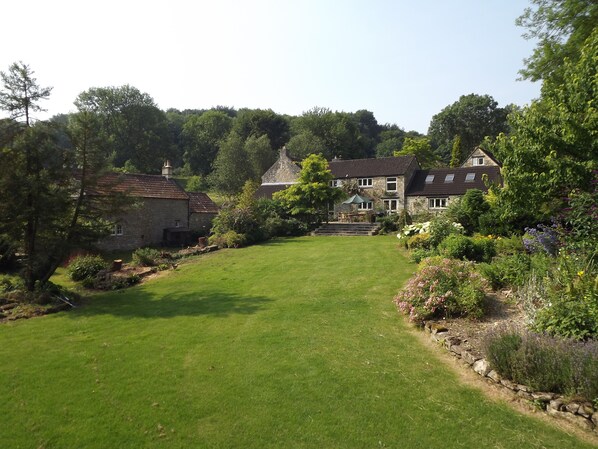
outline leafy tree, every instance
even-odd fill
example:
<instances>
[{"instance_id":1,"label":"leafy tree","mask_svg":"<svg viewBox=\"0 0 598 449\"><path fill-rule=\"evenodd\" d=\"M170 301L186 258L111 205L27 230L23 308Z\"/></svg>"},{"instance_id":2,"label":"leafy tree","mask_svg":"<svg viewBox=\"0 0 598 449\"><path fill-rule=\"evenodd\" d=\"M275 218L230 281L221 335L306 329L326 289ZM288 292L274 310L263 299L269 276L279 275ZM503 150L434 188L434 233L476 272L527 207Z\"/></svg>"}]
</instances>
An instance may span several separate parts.
<instances>
[{"instance_id":1,"label":"leafy tree","mask_svg":"<svg viewBox=\"0 0 598 449\"><path fill-rule=\"evenodd\" d=\"M525 60L526 67L520 71L523 78L530 79L534 81L555 77L556 82L564 81L563 72L563 65L566 59L573 63L577 61L580 55L579 50L587 39L593 32L598 22L598 3L593 0L531 0L535 8L528 7L521 16L517 19L516 24L528 30L523 36L527 39L534 39L538 41L535 49L531 57Z\"/></svg>"},{"instance_id":2,"label":"leafy tree","mask_svg":"<svg viewBox=\"0 0 598 449\"><path fill-rule=\"evenodd\" d=\"M202 175L206 175L210 173L214 161L217 155L221 141L227 136L231 129L233 124L233 119L228 116L224 112L211 110L206 112L201 115L193 115L188 118L182 127L182 137L184 149L184 160L190 167L193 173Z\"/></svg>"},{"instance_id":3,"label":"leafy tree","mask_svg":"<svg viewBox=\"0 0 598 449\"><path fill-rule=\"evenodd\" d=\"M251 136L260 137L263 135L267 135L274 149L279 149L290 139L290 126L287 118L274 112L270 109L266 110L262 110L240 109L234 123L234 130L244 141Z\"/></svg>"},{"instance_id":4,"label":"leafy tree","mask_svg":"<svg viewBox=\"0 0 598 449\"><path fill-rule=\"evenodd\" d=\"M2 127L0 164L11 169L0 172L0 233L9 237L11 241L17 243L26 256L22 273L26 289L33 290L37 285L46 283L64 257L74 245L81 245L96 240L107 228L102 218L106 210L114 210L97 195L88 195L101 168L106 165L106 141L99 128L99 120L94 114L84 111L69 117L69 128L67 134L72 141L70 145L58 145L59 140L64 134L58 121L31 123L31 117L27 111L40 110L38 105L23 98L13 104L21 104L21 110L5 104L1 107L11 110L14 116L24 118L24 123L16 127ZM50 92L49 88L41 89L33 82L29 91L23 91L22 96L32 99L31 92ZM31 83L32 73L26 65L25 71L21 72L23 84ZM11 93L11 83L18 79L6 80L2 94ZM72 176L77 168L79 176Z\"/></svg>"},{"instance_id":5,"label":"leafy tree","mask_svg":"<svg viewBox=\"0 0 598 449\"><path fill-rule=\"evenodd\" d=\"M507 120L509 109L498 107L498 103L489 95L481 95L471 94L461 96L458 101L446 107L439 113L433 116L428 131L428 136L435 151L444 162L448 162L450 158L454 136L459 135L461 139L462 152L466 153L470 152L483 141L485 136L496 136L501 133L505 133L509 131Z\"/></svg>"},{"instance_id":6,"label":"leafy tree","mask_svg":"<svg viewBox=\"0 0 598 449\"><path fill-rule=\"evenodd\" d=\"M343 192L339 189L330 186L330 182L333 178L328 166L326 159L321 155L311 154L301 162L302 168L299 177L298 182L283 190L274 194L274 199L279 200L290 215L295 216L309 223L320 222L327 214L327 208L329 204L338 200L343 196Z\"/></svg>"},{"instance_id":7,"label":"leafy tree","mask_svg":"<svg viewBox=\"0 0 598 449\"><path fill-rule=\"evenodd\" d=\"M221 144L220 149L214 163L214 170L210 176L210 181L212 185L221 191L228 194L234 194L239 192L247 180L251 178L252 174L243 140L237 133L233 131L229 135L227 139Z\"/></svg>"},{"instance_id":8,"label":"leafy tree","mask_svg":"<svg viewBox=\"0 0 598 449\"><path fill-rule=\"evenodd\" d=\"M272 149L267 135L263 135L259 137L251 136L246 140L244 147L245 152L247 155L251 170L252 178L257 181L272 165L276 160L276 154Z\"/></svg>"},{"instance_id":9,"label":"leafy tree","mask_svg":"<svg viewBox=\"0 0 598 449\"><path fill-rule=\"evenodd\" d=\"M598 30L596 28L580 50L580 56L574 60L565 59L562 70L563 81L551 78L544 81L540 98L520 112L511 116L512 132L510 136L500 138L496 146L498 156L503 162L503 173L505 184L499 195L503 219L508 222L532 225L551 216L563 206L563 200L572 190L590 191L592 171L598 169L598 110L595 105L598 94L598 79L596 72L598 57Z\"/></svg>"},{"instance_id":10,"label":"leafy tree","mask_svg":"<svg viewBox=\"0 0 598 449\"><path fill-rule=\"evenodd\" d=\"M16 119L24 118L25 125L30 127L31 121L31 112L44 111L37 102L49 98L52 88L39 86L33 76L34 72L27 65L22 62L15 62L9 67L8 72L0 72L0 77L2 81L4 88L0 93L0 109L4 110L9 112L11 118Z\"/></svg>"},{"instance_id":11,"label":"leafy tree","mask_svg":"<svg viewBox=\"0 0 598 449\"><path fill-rule=\"evenodd\" d=\"M145 172L158 172L162 161L176 156L176 148L171 141L169 126L165 113L158 108L149 94L141 92L134 87L126 85L118 87L92 88L80 94L74 104L81 110L86 110L98 114L102 120L102 129L109 137L112 142L115 155L113 162L117 167L121 167L129 159L136 167Z\"/></svg>"},{"instance_id":12,"label":"leafy tree","mask_svg":"<svg viewBox=\"0 0 598 449\"><path fill-rule=\"evenodd\" d=\"M347 159L366 157L359 142L360 134L357 123L351 114L343 112L333 112L328 109L316 107L309 111L305 112L301 116L294 119L291 125L294 135L305 133L307 132L321 140L325 149L324 156L328 159L338 156Z\"/></svg>"},{"instance_id":13,"label":"leafy tree","mask_svg":"<svg viewBox=\"0 0 598 449\"><path fill-rule=\"evenodd\" d=\"M195 175L197 176L191 176L187 181L185 186L185 190L189 192L198 192L205 191L208 187L207 181L204 177Z\"/></svg>"},{"instance_id":14,"label":"leafy tree","mask_svg":"<svg viewBox=\"0 0 598 449\"><path fill-rule=\"evenodd\" d=\"M418 161L423 168L428 168L438 166L439 162L438 158L434 152L433 152L428 138L424 137L417 138L405 137L402 150L394 153L395 156L413 155L417 157Z\"/></svg>"},{"instance_id":15,"label":"leafy tree","mask_svg":"<svg viewBox=\"0 0 598 449\"><path fill-rule=\"evenodd\" d=\"M321 139L309 131L305 131L293 136L286 145L288 152L291 156L299 159L303 159L311 154L320 154L325 152L324 144Z\"/></svg>"},{"instance_id":16,"label":"leafy tree","mask_svg":"<svg viewBox=\"0 0 598 449\"><path fill-rule=\"evenodd\" d=\"M376 147L380 140L379 136L382 128L378 123L373 113L367 110L358 110L352 114L353 117L356 123L360 134L359 139L359 143L361 147L361 153L368 157L374 157L376 152Z\"/></svg>"},{"instance_id":17,"label":"leafy tree","mask_svg":"<svg viewBox=\"0 0 598 449\"><path fill-rule=\"evenodd\" d=\"M461 147L461 137L458 135L456 135L453 140L452 149L451 154L450 167L459 167L461 163L462 157L463 157Z\"/></svg>"}]
</instances>

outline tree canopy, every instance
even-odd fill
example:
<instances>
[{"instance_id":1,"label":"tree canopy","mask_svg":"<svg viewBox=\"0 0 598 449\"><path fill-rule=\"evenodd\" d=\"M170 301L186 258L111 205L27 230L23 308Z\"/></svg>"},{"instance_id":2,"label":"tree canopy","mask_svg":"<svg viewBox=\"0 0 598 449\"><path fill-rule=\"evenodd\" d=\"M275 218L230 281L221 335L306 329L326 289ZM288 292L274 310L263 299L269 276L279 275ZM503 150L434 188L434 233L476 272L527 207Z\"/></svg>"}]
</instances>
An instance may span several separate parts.
<instances>
[{"instance_id":1,"label":"tree canopy","mask_svg":"<svg viewBox=\"0 0 598 449\"><path fill-rule=\"evenodd\" d=\"M564 198L575 189L590 191L593 171L598 169L598 77L596 72L598 65L598 29L595 30L579 49L579 56L573 60L565 59L562 70L562 81L552 77L544 81L540 98L518 113L512 115L511 120L512 131L510 136L500 138L495 148L498 156L503 162L503 171L505 186L500 195L503 216L506 220L532 223L539 220L546 220L562 207Z\"/></svg>"},{"instance_id":2,"label":"tree canopy","mask_svg":"<svg viewBox=\"0 0 598 449\"><path fill-rule=\"evenodd\" d=\"M501 133L506 133L508 129L507 116L510 108L501 108L491 95L470 94L461 96L458 101L446 107L439 113L433 116L428 131L431 144L439 158L445 163L449 163L453 142L456 135L460 136L462 153L470 152L483 141L485 136L496 136Z\"/></svg>"},{"instance_id":3,"label":"tree canopy","mask_svg":"<svg viewBox=\"0 0 598 449\"><path fill-rule=\"evenodd\" d=\"M534 81L555 77L559 81L563 80L563 64L566 59L574 63L580 56L579 49L593 32L598 22L598 3L594 0L530 0L534 7L528 7L516 21L517 25L526 28L525 39L538 39L533 55L525 60L526 67L520 71L523 78L530 79Z\"/></svg>"}]
</instances>

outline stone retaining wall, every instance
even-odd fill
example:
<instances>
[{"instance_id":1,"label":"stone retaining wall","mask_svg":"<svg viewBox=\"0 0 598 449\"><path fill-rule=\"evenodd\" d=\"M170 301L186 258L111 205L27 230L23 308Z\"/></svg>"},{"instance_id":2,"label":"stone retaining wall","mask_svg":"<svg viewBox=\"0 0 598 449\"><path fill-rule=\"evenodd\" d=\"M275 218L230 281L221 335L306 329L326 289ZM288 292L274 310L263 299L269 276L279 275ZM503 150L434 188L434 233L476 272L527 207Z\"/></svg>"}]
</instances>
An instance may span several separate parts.
<instances>
[{"instance_id":1,"label":"stone retaining wall","mask_svg":"<svg viewBox=\"0 0 598 449\"><path fill-rule=\"evenodd\" d=\"M491 368L488 362L481 354L477 353L468 345L467 340L458 335L451 334L448 328L438 323L432 322L427 322L424 327L425 331L430 334L430 338L441 345L455 357L461 360L478 374L488 381L513 392L517 397L530 403L539 408L549 415L566 420L590 432L598 433L598 411L591 402L584 402L568 400L563 396L553 393L532 391L529 387L515 383L503 378Z\"/></svg>"}]
</instances>

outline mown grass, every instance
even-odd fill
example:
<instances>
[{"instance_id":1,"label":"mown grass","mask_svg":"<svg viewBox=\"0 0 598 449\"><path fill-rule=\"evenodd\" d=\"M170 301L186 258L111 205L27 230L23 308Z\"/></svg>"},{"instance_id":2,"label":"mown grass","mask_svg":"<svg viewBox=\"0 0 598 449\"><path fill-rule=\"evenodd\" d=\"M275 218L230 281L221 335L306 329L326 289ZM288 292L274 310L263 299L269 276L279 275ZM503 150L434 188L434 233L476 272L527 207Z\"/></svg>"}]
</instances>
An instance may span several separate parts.
<instances>
[{"instance_id":1,"label":"mown grass","mask_svg":"<svg viewBox=\"0 0 598 449\"><path fill-rule=\"evenodd\" d=\"M541 422L519 414L465 386L410 334L391 299L413 269L397 249L393 237L351 238L291 238L240 250L226 250L204 256L157 280L123 291L98 295L75 311L0 326L0 439L2 448L421 448L441 447L550 448L591 447Z\"/></svg>"}]
</instances>

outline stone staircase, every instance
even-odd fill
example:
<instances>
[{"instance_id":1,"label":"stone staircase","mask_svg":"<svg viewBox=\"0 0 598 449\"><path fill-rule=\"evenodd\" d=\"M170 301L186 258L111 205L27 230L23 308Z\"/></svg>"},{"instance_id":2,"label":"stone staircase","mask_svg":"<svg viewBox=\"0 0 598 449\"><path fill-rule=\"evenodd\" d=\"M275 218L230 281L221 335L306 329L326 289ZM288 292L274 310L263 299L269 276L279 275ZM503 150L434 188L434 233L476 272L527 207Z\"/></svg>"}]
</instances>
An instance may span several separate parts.
<instances>
[{"instance_id":1,"label":"stone staircase","mask_svg":"<svg viewBox=\"0 0 598 449\"><path fill-rule=\"evenodd\" d=\"M378 233L380 226L376 223L349 223L331 222L323 224L318 228L312 232L312 235L323 236L323 235L332 236L370 236L375 235Z\"/></svg>"}]
</instances>

